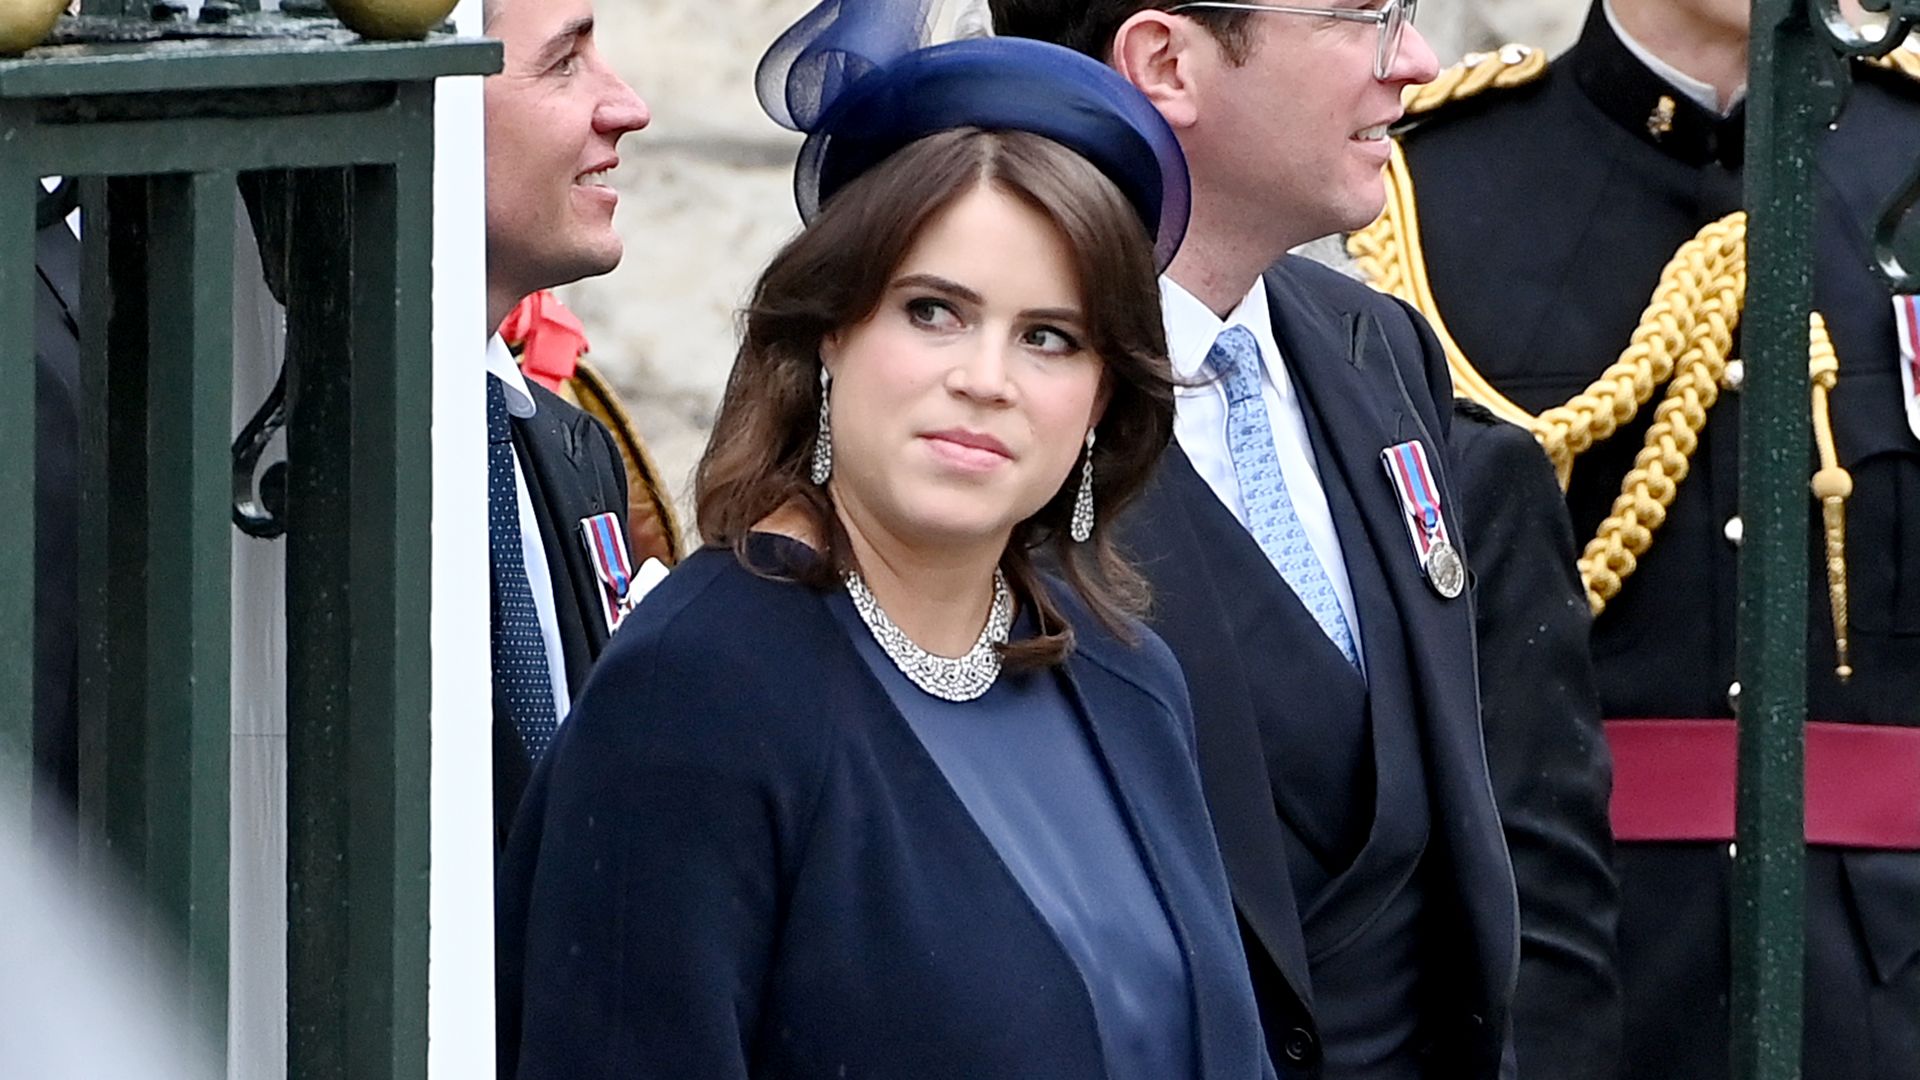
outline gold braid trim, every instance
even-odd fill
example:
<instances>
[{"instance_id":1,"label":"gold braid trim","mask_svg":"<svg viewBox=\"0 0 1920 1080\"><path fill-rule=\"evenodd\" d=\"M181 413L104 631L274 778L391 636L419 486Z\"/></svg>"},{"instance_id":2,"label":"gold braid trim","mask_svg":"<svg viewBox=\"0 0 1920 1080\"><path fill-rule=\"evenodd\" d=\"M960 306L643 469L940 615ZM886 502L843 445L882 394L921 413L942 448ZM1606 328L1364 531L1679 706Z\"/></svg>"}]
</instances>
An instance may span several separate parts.
<instances>
[{"instance_id":1,"label":"gold braid trim","mask_svg":"<svg viewBox=\"0 0 1920 1080\"><path fill-rule=\"evenodd\" d=\"M1836 649L1836 676L1844 682L1854 673L1850 663L1845 508L1854 486L1850 474L1839 465L1830 416L1830 394L1837 382L1839 362L1821 314L1811 315L1810 367L1813 429L1820 464L1811 481L1811 490L1821 505L1831 617Z\"/></svg>"},{"instance_id":2,"label":"gold braid trim","mask_svg":"<svg viewBox=\"0 0 1920 1080\"><path fill-rule=\"evenodd\" d=\"M1662 275L1663 291L1672 280L1675 294L1665 300L1658 290L1628 351L1608 372L1632 383L1613 399L1616 406L1632 393L1642 402L1662 376L1643 382L1658 363L1676 371L1612 506L1578 561L1592 613L1597 617L1637 567L1637 559L1645 554L1688 472L1709 409L1716 401L1745 296L1744 214L1736 214L1739 220L1722 243L1693 250L1699 239L1684 246ZM1675 304L1689 300L1692 317L1682 336L1683 347L1677 361L1667 358L1671 343L1666 337L1677 325ZM1703 248L1712 247L1734 266L1718 274L1700 274ZM1541 414L1541 422L1558 411L1577 419L1601 419L1604 413L1582 413L1579 396L1567 406ZM1640 357L1632 356L1650 324L1655 324L1660 348Z\"/></svg>"},{"instance_id":3,"label":"gold braid trim","mask_svg":"<svg viewBox=\"0 0 1920 1080\"><path fill-rule=\"evenodd\" d=\"M1480 374L1450 333L1432 291L1420 238L1418 209L1411 174L1396 142L1386 172L1387 203L1381 218L1348 238L1348 251L1374 287L1407 301L1426 315L1446 354L1456 393L1480 403L1501 418L1531 430L1546 451L1564 488L1568 482L1574 458L1631 421L1659 385L1671 378L1677 359L1697 336L1712 329L1701 324L1703 298L1720 295L1737 281L1739 289L1730 317L1737 324L1740 300L1744 298L1745 214L1739 211L1709 225L1678 250L1664 270L1650 302L1626 349L1587 389L1564 404L1535 416L1510 400Z\"/></svg>"},{"instance_id":4,"label":"gold braid trim","mask_svg":"<svg viewBox=\"0 0 1920 1080\"><path fill-rule=\"evenodd\" d=\"M1526 45L1509 44L1492 53L1469 53L1458 63L1440 72L1432 82L1406 88L1403 92L1403 108L1408 115L1425 113L1449 102L1474 96L1490 88L1502 89L1515 87L1537 79L1547 70L1549 59L1544 51Z\"/></svg>"},{"instance_id":5,"label":"gold braid trim","mask_svg":"<svg viewBox=\"0 0 1920 1080\"><path fill-rule=\"evenodd\" d=\"M1412 176L1397 142L1385 173L1387 201L1380 219L1348 237L1348 251L1373 287L1411 303L1427 317L1445 353L1456 394L1478 402L1501 418L1528 429L1545 450L1564 489L1575 458L1631 421L1663 382L1668 384L1640 450L1609 513L1578 561L1591 609L1597 618L1647 551L1687 472L1709 409L1714 405L1744 304L1746 281L1746 213L1740 210L1707 225L1678 249L1664 269L1626 349L1584 392L1535 416L1506 397L1480 374L1447 328L1428 279ZM1810 366L1815 372L1814 425L1823 448L1822 467L1814 482L1826 521L1829 582L1843 679L1847 677L1844 500L1852 485L1831 455L1831 428L1824 389L1818 375L1822 353L1834 355L1823 322L1815 312L1810 341Z\"/></svg>"}]
</instances>

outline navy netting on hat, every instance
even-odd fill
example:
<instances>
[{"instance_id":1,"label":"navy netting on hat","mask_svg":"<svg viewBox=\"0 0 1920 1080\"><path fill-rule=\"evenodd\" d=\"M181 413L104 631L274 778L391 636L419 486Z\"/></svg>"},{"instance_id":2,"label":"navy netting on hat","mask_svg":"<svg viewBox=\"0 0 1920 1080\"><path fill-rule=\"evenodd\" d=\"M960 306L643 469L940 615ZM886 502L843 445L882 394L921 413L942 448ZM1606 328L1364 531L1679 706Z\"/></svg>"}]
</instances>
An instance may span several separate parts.
<instances>
[{"instance_id":1,"label":"navy netting on hat","mask_svg":"<svg viewBox=\"0 0 1920 1080\"><path fill-rule=\"evenodd\" d=\"M1113 70L1072 50L1028 39L983 38L925 47L930 0L825 0L786 32L763 57L756 78L761 105L777 123L808 134L796 164L795 193L802 219L809 221L837 190L912 141L944 130L965 127L1034 133L1077 151L1116 184L1140 216L1155 243L1156 265L1164 270L1178 248L1187 226L1189 199L1187 167L1172 130L1148 100Z\"/></svg>"}]
</instances>

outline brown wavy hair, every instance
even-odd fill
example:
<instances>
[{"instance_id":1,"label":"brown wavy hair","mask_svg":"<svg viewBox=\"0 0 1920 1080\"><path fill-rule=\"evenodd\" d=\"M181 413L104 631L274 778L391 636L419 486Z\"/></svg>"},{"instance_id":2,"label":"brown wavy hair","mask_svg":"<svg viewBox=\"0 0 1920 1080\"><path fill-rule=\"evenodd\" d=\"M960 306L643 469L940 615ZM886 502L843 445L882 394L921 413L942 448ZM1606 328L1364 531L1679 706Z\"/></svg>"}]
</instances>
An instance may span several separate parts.
<instances>
[{"instance_id":1,"label":"brown wavy hair","mask_svg":"<svg viewBox=\"0 0 1920 1080\"><path fill-rule=\"evenodd\" d=\"M833 587L853 564L851 547L827 489L810 483L809 469L821 401L819 345L828 334L866 320L880 304L889 282L925 225L963 195L986 183L1025 201L1055 223L1069 244L1080 286L1088 348L1101 358L1108 401L1094 446L1096 529L1089 543L1073 544L1067 532L1080 473L1077 467L1041 510L1015 527L1000 564L1014 594L1037 614L1038 636L1005 646L1002 657L1012 667L1059 664L1073 648L1072 628L1040 579L1036 556L1053 565L1108 630L1127 638L1127 616L1144 610L1146 584L1114 549L1107 524L1140 491L1171 436L1174 404L1150 235L1120 191L1083 157L1041 136L969 129L943 131L910 144L835 194L810 226L783 247L759 279L745 312L742 341L695 482L697 526L704 542L731 547L744 564L753 566L746 544L754 525L783 506L797 508L812 521L822 557L806 568L782 568L782 574L818 588Z\"/></svg>"}]
</instances>

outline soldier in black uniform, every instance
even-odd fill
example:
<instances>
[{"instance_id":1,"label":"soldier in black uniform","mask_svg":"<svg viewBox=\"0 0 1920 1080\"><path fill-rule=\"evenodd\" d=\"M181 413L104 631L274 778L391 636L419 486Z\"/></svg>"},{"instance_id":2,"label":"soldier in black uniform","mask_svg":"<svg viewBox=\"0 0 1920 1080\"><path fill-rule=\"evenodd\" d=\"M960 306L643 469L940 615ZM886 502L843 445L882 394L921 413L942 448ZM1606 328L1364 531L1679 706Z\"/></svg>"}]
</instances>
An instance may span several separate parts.
<instances>
[{"instance_id":1,"label":"soldier in black uniform","mask_svg":"<svg viewBox=\"0 0 1920 1080\"><path fill-rule=\"evenodd\" d=\"M1626 996L1626 1076L1710 1080L1729 1076L1729 907L1736 597L1739 341L1722 351L1710 332L1667 373L1652 333L1662 326L1710 329L1715 315L1737 312L1743 255L1742 201L1744 36L1710 0L1611 0L1595 6L1578 45L1555 62L1519 48L1473 59L1412 97L1387 216L1349 244L1376 284L1421 305L1448 346L1457 385L1504 417L1531 425L1569 478L1568 499L1595 619L1594 656L1615 764L1614 823L1624 901L1620 931ZM1855 63L1852 93L1818 150L1815 297L1838 364L1830 395L1809 396L1816 431L1830 431L1836 455L1804 466L1821 494L1844 495L1844 539L1810 493L1809 766L1805 1076L1812 1080L1920 1078L1920 824L1911 808L1920 780L1920 439L1909 421L1894 298L1871 270L1870 236L1884 209L1920 165L1920 58L1909 46L1887 64ZM1844 543L1844 576L1828 563L1829 541ZM1652 394L1631 409L1631 385L1643 374ZM1686 274L1662 271L1698 235L1685 251ZM1613 364L1626 377L1593 387Z\"/></svg>"}]
</instances>

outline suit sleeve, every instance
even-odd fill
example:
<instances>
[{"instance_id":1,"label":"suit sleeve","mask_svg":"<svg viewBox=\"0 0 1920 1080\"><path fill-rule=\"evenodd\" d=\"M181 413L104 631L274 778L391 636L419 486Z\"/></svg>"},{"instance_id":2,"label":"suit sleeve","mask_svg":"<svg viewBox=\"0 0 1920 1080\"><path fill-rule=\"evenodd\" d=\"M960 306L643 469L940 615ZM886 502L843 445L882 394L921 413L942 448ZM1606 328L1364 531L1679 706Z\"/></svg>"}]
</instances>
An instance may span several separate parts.
<instances>
[{"instance_id":1,"label":"suit sleeve","mask_svg":"<svg viewBox=\"0 0 1920 1080\"><path fill-rule=\"evenodd\" d=\"M1613 1080L1618 1071L1622 1018L1616 935L1619 906L1608 811L1612 775L1588 650L1590 617L1575 563L1572 530L1550 464L1526 431L1488 418L1460 416L1451 446L1469 563L1474 571L1483 727L1491 778L1514 869L1521 917L1521 957L1513 1017L1518 1076L1572 1080Z\"/></svg>"},{"instance_id":2,"label":"suit sleeve","mask_svg":"<svg viewBox=\"0 0 1920 1080\"><path fill-rule=\"evenodd\" d=\"M734 651L712 643L680 646L678 660L649 658L659 645L630 648L616 641L538 773L500 873L503 1012L518 1007L511 1027L519 1080L746 1080L782 904L783 856L799 851L816 784L796 779L823 760L818 752L768 732L779 712L757 678L720 678L715 665L741 664ZM503 1046L502 1076L516 1065Z\"/></svg>"}]
</instances>

